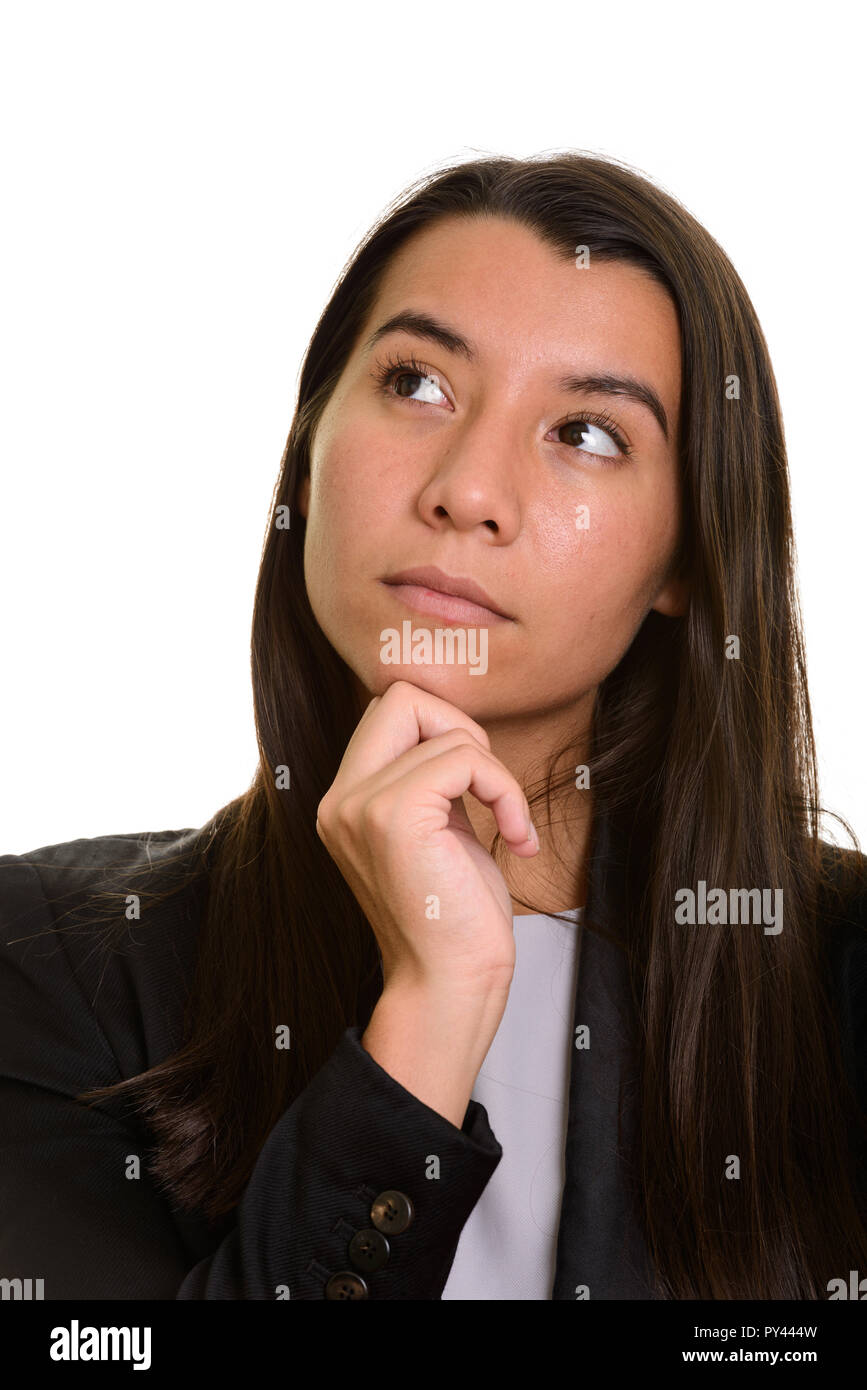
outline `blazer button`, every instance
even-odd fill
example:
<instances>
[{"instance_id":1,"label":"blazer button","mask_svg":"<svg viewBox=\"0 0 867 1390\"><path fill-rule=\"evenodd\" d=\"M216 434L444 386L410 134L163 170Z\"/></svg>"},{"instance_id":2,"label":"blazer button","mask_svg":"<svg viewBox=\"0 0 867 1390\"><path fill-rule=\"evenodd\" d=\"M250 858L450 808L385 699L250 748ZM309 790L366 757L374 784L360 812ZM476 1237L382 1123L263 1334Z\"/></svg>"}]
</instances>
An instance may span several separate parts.
<instances>
[{"instance_id":1,"label":"blazer button","mask_svg":"<svg viewBox=\"0 0 867 1390\"><path fill-rule=\"evenodd\" d=\"M390 1247L386 1238L375 1229L362 1229L355 1234L348 1247L349 1256L354 1266L367 1272L375 1272L385 1265L389 1257Z\"/></svg>"},{"instance_id":2,"label":"blazer button","mask_svg":"<svg viewBox=\"0 0 867 1390\"><path fill-rule=\"evenodd\" d=\"M368 1288L364 1280L358 1275L349 1271L341 1271L332 1275L325 1286L325 1299L330 1300L355 1299L368 1299Z\"/></svg>"},{"instance_id":3,"label":"blazer button","mask_svg":"<svg viewBox=\"0 0 867 1390\"><path fill-rule=\"evenodd\" d=\"M377 1230L393 1234L399 1234L406 1230L414 1216L413 1204L408 1196L397 1190L390 1189L380 1193L373 1203L370 1212L372 1224Z\"/></svg>"}]
</instances>

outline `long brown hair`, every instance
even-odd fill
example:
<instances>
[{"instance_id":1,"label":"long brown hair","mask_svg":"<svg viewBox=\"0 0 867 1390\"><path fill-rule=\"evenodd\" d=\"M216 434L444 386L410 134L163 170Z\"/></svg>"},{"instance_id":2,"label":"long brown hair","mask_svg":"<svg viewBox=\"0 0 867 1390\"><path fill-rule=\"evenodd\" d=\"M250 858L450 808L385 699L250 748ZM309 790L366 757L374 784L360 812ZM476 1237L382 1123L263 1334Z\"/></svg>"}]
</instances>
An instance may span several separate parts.
<instances>
[{"instance_id":1,"label":"long brown hair","mask_svg":"<svg viewBox=\"0 0 867 1390\"><path fill-rule=\"evenodd\" d=\"M127 1096L143 1114L155 1139L152 1173L173 1202L217 1218L237 1205L270 1128L330 1056L346 1026L365 1022L381 985L375 935L315 831L317 805L333 780L360 713L349 670L322 633L310 609L303 574L304 519L294 508L314 430L359 336L391 257L414 232L447 215L514 218L568 259L584 244L595 261L620 260L642 268L666 288L679 312L683 358L680 465L684 519L679 561L690 582L690 610L678 620L650 614L626 655L597 691L589 765L595 810L604 811L626 845L622 935L629 957L641 1082L635 1170L640 1178L640 1215L663 1298L826 1298L827 1280L867 1266L867 1229L851 1137L865 1127L836 1036L839 1025L823 983L831 929L819 930L843 869L864 874L860 853L822 850L817 777L796 586L785 444L778 396L765 340L745 288L720 246L676 200L618 161L569 152L541 159L484 158L446 168L404 190L356 249L316 327L301 372L297 404L276 484L255 596L251 661L260 763L250 789L220 810L185 850L178 883L143 897L144 906L195 881L203 891L196 972L188 1000L184 1047L142 1075L79 1097ZM675 893L701 879L709 884L782 888L786 929L775 935L739 927L675 925ZM526 791L533 806L552 794L552 775ZM727 1182L723 1169L729 1154L741 1156L741 1180ZM291 1027L291 1049L274 1047L279 1025ZM726 641L737 635L741 659L726 659Z\"/></svg>"}]
</instances>

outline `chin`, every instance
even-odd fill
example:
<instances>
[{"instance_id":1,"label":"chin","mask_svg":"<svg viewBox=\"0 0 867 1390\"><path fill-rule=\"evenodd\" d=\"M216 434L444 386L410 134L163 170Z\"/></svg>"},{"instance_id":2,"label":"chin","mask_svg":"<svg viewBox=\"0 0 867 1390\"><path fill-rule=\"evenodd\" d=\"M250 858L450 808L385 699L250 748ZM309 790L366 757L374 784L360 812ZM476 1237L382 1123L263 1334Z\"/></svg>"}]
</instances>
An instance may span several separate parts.
<instances>
[{"instance_id":1,"label":"chin","mask_svg":"<svg viewBox=\"0 0 867 1390\"><path fill-rule=\"evenodd\" d=\"M381 695L396 681L404 681L454 705L476 718L476 711L488 707L492 688L490 674L472 675L464 668L401 664L380 667L373 677L375 683L374 694Z\"/></svg>"}]
</instances>

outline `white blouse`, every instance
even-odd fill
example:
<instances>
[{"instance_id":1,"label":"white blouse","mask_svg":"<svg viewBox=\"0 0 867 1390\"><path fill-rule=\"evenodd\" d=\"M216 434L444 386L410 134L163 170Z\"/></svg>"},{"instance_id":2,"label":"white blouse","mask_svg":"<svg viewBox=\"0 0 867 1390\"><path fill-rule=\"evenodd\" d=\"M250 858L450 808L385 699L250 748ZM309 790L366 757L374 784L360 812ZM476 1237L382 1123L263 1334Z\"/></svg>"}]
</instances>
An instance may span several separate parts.
<instances>
[{"instance_id":1,"label":"white blouse","mask_svg":"<svg viewBox=\"0 0 867 1390\"><path fill-rule=\"evenodd\" d=\"M564 912L565 922L543 915L513 916L517 961L504 1014L473 1088L472 1098L482 1104L504 1155L464 1226L442 1300L549 1300L552 1294L561 1199L565 1176L565 1153L574 1006L583 907Z\"/></svg>"}]
</instances>

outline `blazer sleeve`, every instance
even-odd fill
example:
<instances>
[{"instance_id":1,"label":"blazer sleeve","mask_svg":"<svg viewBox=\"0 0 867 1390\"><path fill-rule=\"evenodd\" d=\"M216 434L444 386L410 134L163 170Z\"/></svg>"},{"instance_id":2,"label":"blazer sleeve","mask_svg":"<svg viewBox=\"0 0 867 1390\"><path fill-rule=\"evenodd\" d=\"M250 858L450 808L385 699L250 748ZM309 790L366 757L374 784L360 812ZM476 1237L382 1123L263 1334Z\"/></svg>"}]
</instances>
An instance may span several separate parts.
<instances>
[{"instance_id":1,"label":"blazer sleeve","mask_svg":"<svg viewBox=\"0 0 867 1390\"><path fill-rule=\"evenodd\" d=\"M448 1276L461 1231L503 1153L490 1129L483 1106L471 1101L461 1130L403 1089L361 1046L359 1027L348 1028L330 1059L280 1119L264 1145L238 1211L237 1225L214 1254L190 1271L176 1296L181 1299L274 1298L285 1285L291 1298L439 1299Z\"/></svg>"},{"instance_id":2,"label":"blazer sleeve","mask_svg":"<svg viewBox=\"0 0 867 1390\"><path fill-rule=\"evenodd\" d=\"M359 1026L347 1028L328 1061L279 1119L264 1144L239 1203L201 1257L202 1241L194 1257L179 1216L147 1173L148 1132L127 1109L110 1104L89 1107L75 1095L124 1078L42 890L39 872L21 856L0 856L0 1279L42 1279L45 1299L275 1300L280 1299L438 1299L448 1277L461 1231L503 1155L483 1106L471 1100L460 1130L407 1091L364 1050Z\"/></svg>"}]
</instances>

